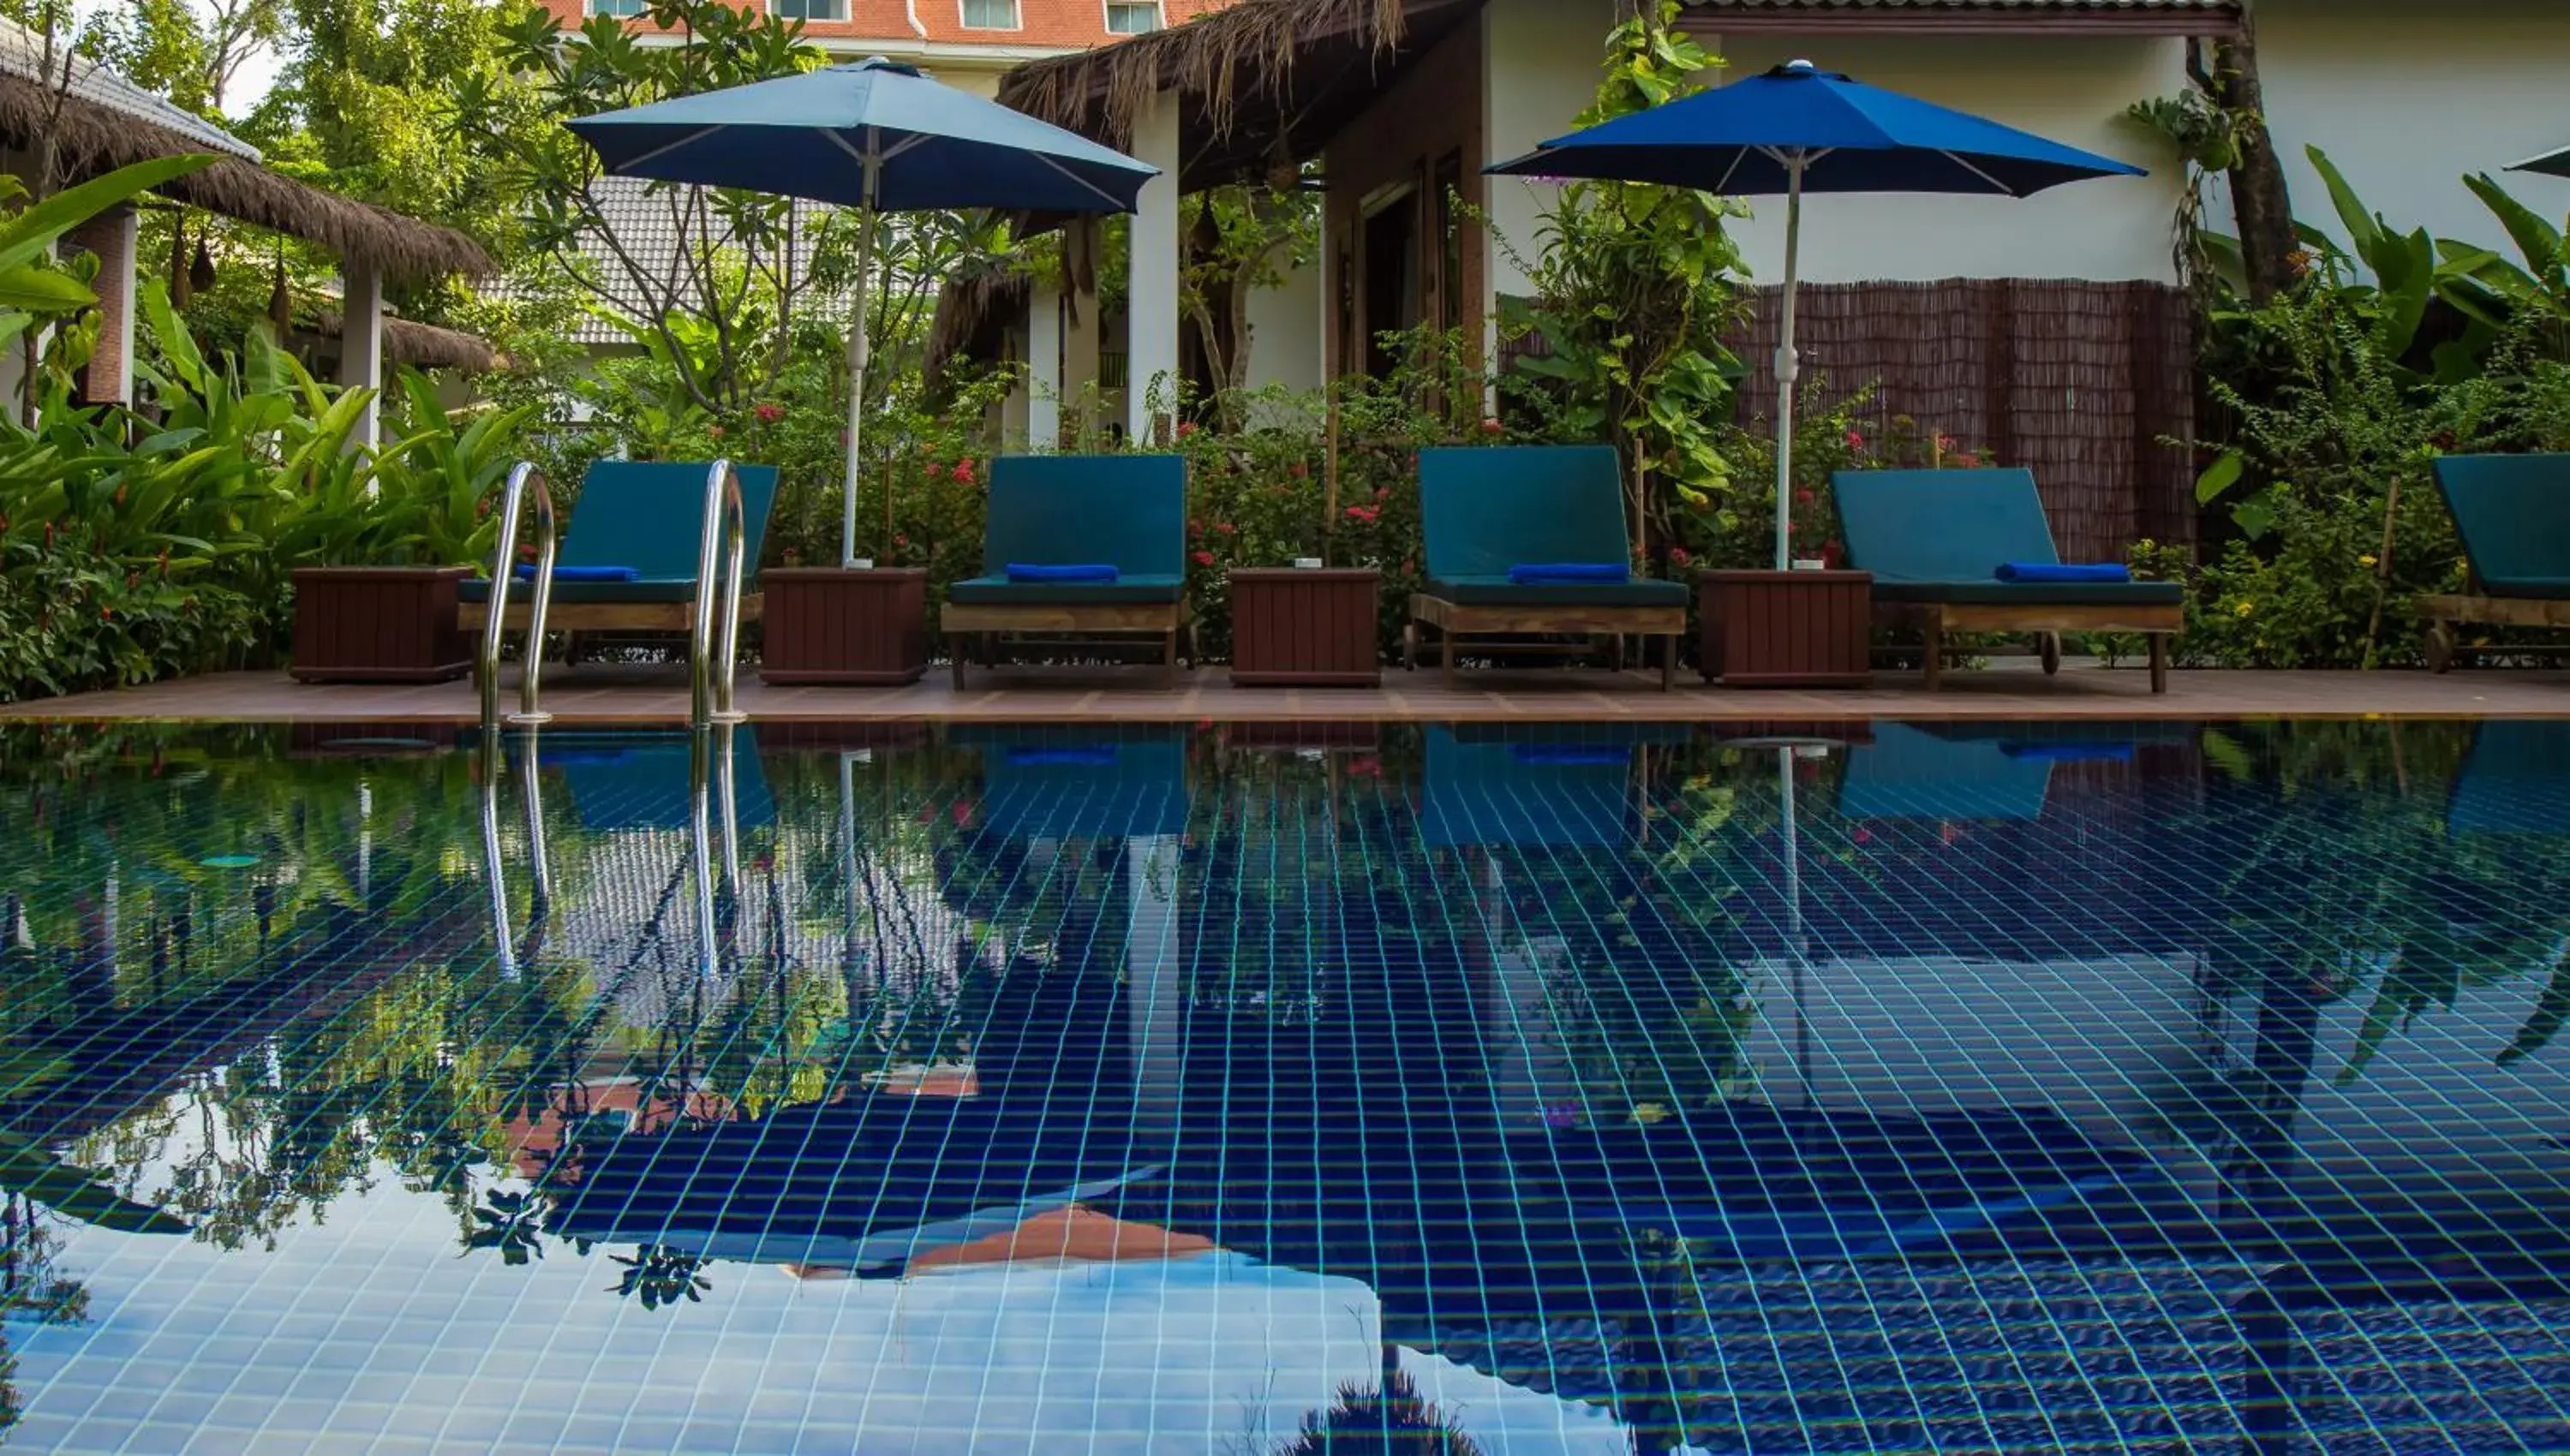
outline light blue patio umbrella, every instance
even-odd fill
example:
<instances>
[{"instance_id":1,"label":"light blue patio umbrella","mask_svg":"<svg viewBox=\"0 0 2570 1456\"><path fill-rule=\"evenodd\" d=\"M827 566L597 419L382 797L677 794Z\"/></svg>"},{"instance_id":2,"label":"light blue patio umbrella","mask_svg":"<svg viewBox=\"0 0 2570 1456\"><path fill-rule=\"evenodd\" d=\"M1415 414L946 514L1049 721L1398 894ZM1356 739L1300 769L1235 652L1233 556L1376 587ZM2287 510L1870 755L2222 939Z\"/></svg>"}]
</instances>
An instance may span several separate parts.
<instances>
[{"instance_id":1,"label":"light blue patio umbrella","mask_svg":"<svg viewBox=\"0 0 2570 1456\"><path fill-rule=\"evenodd\" d=\"M1784 194L1789 198L1780 334L1775 565L1788 568L1793 427L1800 356L1795 348L1801 202L1807 191L1962 193L2025 196L2064 182L2102 176L2143 176L2143 170L1958 112L1859 83L1801 61L1547 142L1529 155L1487 169L1494 175L1610 180L1680 186L1727 195Z\"/></svg>"},{"instance_id":2,"label":"light blue patio umbrella","mask_svg":"<svg viewBox=\"0 0 2570 1456\"><path fill-rule=\"evenodd\" d=\"M857 301L850 336L851 393L846 448L842 563L853 563L863 386L869 353L865 302L870 290L876 213L991 207L1054 215L1128 212L1157 169L1031 117L941 84L911 67L879 58L570 121L612 175L754 190L845 205L860 210Z\"/></svg>"}]
</instances>

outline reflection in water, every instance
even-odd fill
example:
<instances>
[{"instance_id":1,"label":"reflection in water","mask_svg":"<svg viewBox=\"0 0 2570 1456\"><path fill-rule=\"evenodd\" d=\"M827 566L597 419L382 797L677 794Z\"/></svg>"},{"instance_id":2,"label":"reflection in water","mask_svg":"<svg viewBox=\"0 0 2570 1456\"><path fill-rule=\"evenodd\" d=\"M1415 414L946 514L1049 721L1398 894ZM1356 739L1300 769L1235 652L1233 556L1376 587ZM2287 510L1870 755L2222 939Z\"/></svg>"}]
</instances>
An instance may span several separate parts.
<instances>
[{"instance_id":1,"label":"reflection in water","mask_svg":"<svg viewBox=\"0 0 2570 1456\"><path fill-rule=\"evenodd\" d=\"M27 831L0 844L0 1269L17 1439L45 1448L159 1447L215 1428L270 1450L427 1430L469 1444L751 1449L1344 1449L1666 1452L2006 1444L2413 1451L2570 1446L2570 724L1981 725L1883 724L1739 743L1671 729L748 728L689 734L541 733L451 750L326 731L71 729L9 740L0 801Z\"/></svg>"}]
</instances>

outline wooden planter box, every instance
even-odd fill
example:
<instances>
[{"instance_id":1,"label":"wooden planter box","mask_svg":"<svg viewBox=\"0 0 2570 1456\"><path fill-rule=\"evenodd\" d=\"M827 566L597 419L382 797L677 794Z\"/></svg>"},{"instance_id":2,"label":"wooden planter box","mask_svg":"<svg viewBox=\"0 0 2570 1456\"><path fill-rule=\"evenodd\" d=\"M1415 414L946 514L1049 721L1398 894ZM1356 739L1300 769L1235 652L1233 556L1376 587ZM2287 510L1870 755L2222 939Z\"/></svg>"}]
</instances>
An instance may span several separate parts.
<instances>
[{"instance_id":1,"label":"wooden planter box","mask_svg":"<svg viewBox=\"0 0 2570 1456\"><path fill-rule=\"evenodd\" d=\"M760 675L766 683L900 685L918 681L928 666L927 572L915 568L849 569L830 566L766 569L759 578L764 600L764 645Z\"/></svg>"},{"instance_id":2,"label":"wooden planter box","mask_svg":"<svg viewBox=\"0 0 2570 1456\"><path fill-rule=\"evenodd\" d=\"M1370 569L1243 568L1228 573L1233 618L1232 683L1244 686L1376 686L1382 679L1377 645L1380 572Z\"/></svg>"},{"instance_id":3,"label":"wooden planter box","mask_svg":"<svg viewBox=\"0 0 2570 1456\"><path fill-rule=\"evenodd\" d=\"M472 572L468 567L301 567L292 572L296 595L290 675L300 682L433 682L456 678L471 670L472 650L459 626L458 583Z\"/></svg>"},{"instance_id":4,"label":"wooden planter box","mask_svg":"<svg viewBox=\"0 0 2570 1456\"><path fill-rule=\"evenodd\" d=\"M1701 669L1709 682L1735 687L1860 687L1870 685L1871 574L1862 571L1776 570L1723 570L1698 573Z\"/></svg>"}]
</instances>

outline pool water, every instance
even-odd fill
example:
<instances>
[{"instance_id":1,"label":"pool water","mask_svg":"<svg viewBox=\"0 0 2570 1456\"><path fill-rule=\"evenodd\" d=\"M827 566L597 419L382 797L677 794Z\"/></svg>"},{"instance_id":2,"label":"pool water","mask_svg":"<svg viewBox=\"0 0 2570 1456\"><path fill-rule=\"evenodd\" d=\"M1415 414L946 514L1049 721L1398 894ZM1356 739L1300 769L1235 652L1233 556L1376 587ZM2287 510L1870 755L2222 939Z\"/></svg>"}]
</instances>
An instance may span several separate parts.
<instances>
[{"instance_id":1,"label":"pool water","mask_svg":"<svg viewBox=\"0 0 2570 1456\"><path fill-rule=\"evenodd\" d=\"M2570 1450L2570 722L1853 725L1729 728L761 726L706 735L561 732L482 743L449 727L63 727L0 737L0 1270L9 1442L58 1451L1574 1452L2049 1449L2404 1452Z\"/></svg>"}]
</instances>

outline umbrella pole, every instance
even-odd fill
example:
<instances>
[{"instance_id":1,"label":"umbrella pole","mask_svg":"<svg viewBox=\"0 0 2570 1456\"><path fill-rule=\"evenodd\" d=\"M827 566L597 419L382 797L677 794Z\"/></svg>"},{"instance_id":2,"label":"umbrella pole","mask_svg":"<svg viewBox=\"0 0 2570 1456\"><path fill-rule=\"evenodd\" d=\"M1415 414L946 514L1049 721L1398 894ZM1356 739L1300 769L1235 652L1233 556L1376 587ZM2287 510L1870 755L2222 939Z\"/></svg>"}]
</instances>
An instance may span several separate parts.
<instances>
[{"instance_id":1,"label":"umbrella pole","mask_svg":"<svg viewBox=\"0 0 2570 1456\"><path fill-rule=\"evenodd\" d=\"M869 357L868 320L872 281L873 243L878 214L872 200L876 195L880 162L870 146L865 162L866 177L864 194L869 200L859 210L861 232L857 247L855 298L848 351L850 382L843 494L842 567L852 569L856 560L856 519L860 472L860 447L864 390Z\"/></svg>"},{"instance_id":2,"label":"umbrella pole","mask_svg":"<svg viewBox=\"0 0 2570 1456\"><path fill-rule=\"evenodd\" d=\"M1782 156L1789 175L1786 256L1781 303L1780 341L1775 358L1779 391L1774 565L1778 571L1791 569L1791 510L1793 495L1793 458L1800 357L1796 345L1800 231L1803 185L1810 154L1797 149Z\"/></svg>"}]
</instances>

